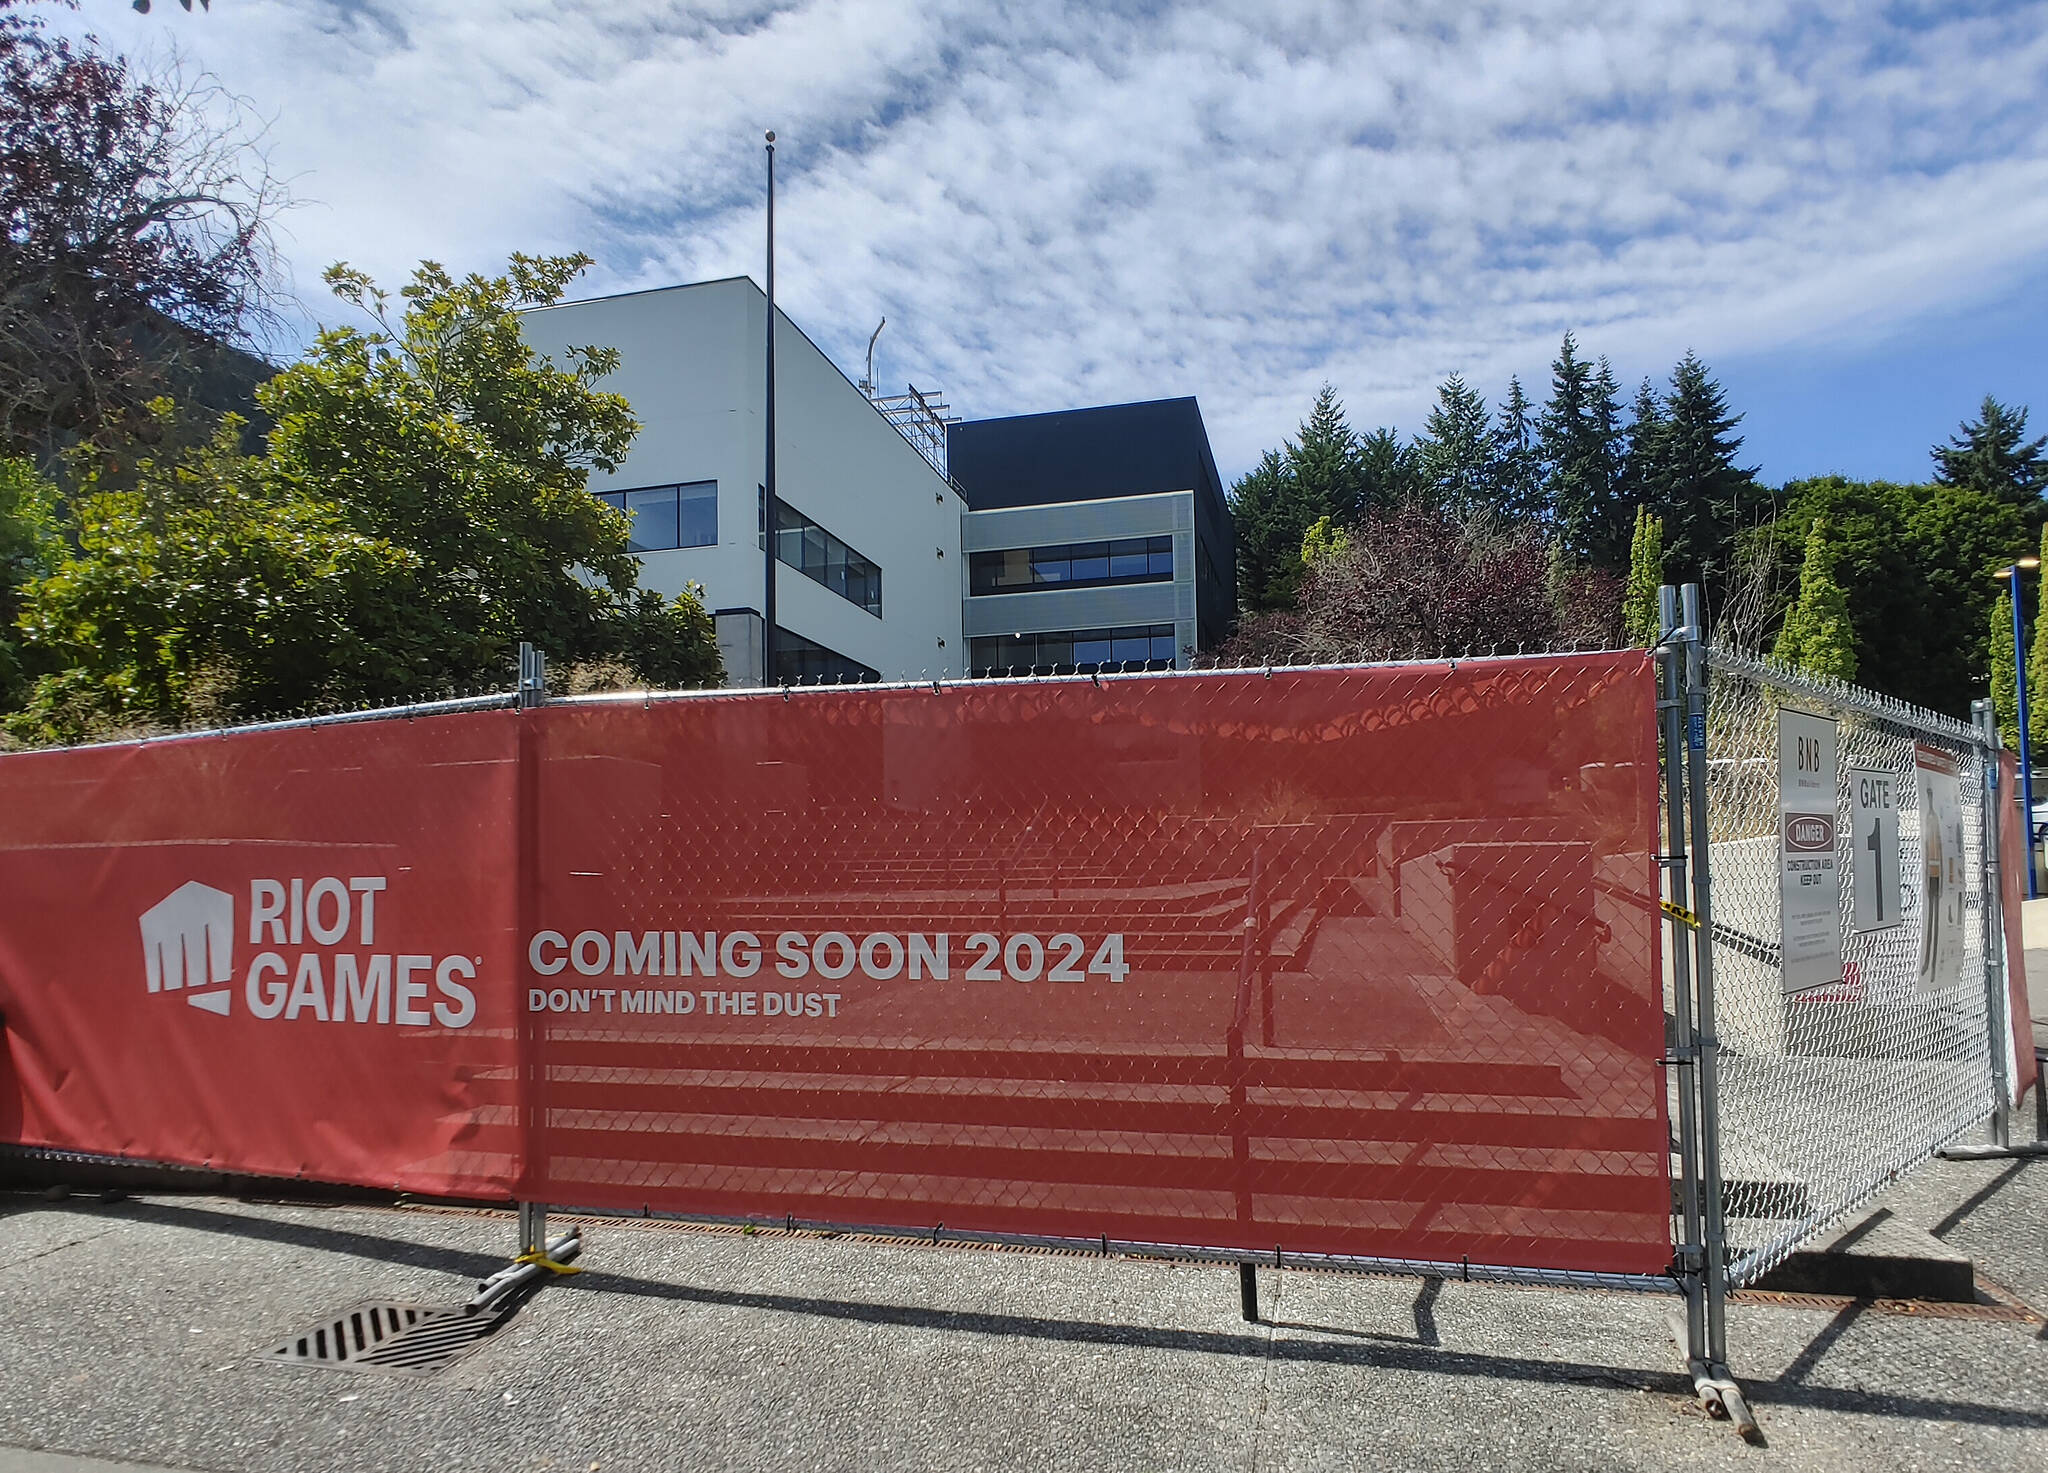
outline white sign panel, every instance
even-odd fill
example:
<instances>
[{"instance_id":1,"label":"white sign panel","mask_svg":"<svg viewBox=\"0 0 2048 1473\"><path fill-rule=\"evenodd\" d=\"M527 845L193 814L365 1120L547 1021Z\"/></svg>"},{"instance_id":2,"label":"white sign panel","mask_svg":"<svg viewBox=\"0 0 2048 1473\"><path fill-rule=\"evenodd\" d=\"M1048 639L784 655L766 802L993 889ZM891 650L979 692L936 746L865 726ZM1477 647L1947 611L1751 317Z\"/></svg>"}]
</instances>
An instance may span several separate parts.
<instances>
[{"instance_id":1,"label":"white sign panel","mask_svg":"<svg viewBox=\"0 0 2048 1473\"><path fill-rule=\"evenodd\" d=\"M1916 774L1923 857L1923 921L1918 980L1922 992L1952 990L1960 985L1964 938L1964 908L1967 879L1959 770L1956 757L1943 749L1916 747Z\"/></svg>"},{"instance_id":2,"label":"white sign panel","mask_svg":"<svg viewBox=\"0 0 2048 1473\"><path fill-rule=\"evenodd\" d=\"M1781 953L1781 986L1789 994L1842 981L1841 876L1837 854L1838 747L1835 721L1781 708L1779 715Z\"/></svg>"},{"instance_id":3,"label":"white sign panel","mask_svg":"<svg viewBox=\"0 0 2048 1473\"><path fill-rule=\"evenodd\" d=\"M1902 921L1902 880L1899 826L1900 779L1888 770L1852 767L1847 771L1852 810L1849 844L1852 884L1852 930L1859 934L1896 928Z\"/></svg>"}]
</instances>

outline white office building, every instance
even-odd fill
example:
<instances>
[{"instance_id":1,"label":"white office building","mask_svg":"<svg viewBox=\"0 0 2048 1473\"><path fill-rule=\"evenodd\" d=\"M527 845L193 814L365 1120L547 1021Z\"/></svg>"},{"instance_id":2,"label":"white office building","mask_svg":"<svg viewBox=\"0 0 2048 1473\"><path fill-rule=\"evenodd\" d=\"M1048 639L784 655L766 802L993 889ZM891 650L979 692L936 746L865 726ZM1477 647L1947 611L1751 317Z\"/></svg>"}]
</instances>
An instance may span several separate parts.
<instances>
[{"instance_id":1,"label":"white office building","mask_svg":"<svg viewBox=\"0 0 2048 1473\"><path fill-rule=\"evenodd\" d=\"M750 279L736 278L567 303L525 314L528 340L559 360L570 345L616 347L622 367L602 385L629 400L643 428L617 472L591 477L591 490L631 514L642 584L668 594L701 585L731 684L919 678L1131 664L1179 665L1223 636L1234 618L1234 547L1213 462L1193 399L946 425L940 407L914 394L880 400L853 382L783 314L777 313L777 670L762 671L765 296Z\"/></svg>"}]
</instances>

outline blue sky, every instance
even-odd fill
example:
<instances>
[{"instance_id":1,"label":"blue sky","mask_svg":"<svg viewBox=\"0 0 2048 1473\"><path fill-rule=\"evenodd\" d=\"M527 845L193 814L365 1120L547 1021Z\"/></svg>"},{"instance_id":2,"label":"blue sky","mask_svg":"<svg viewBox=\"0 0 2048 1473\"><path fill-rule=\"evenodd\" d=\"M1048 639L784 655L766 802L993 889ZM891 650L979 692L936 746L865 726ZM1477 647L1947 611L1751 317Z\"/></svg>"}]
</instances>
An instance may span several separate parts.
<instances>
[{"instance_id":1,"label":"blue sky","mask_svg":"<svg viewBox=\"0 0 2048 1473\"><path fill-rule=\"evenodd\" d=\"M512 250L587 250L593 293L761 270L761 130L779 131L779 297L795 318L856 376L868 333L886 313L877 377L941 389L969 416L1196 393L1227 475L1291 431L1322 381L1333 382L1358 424L1419 428L1440 378L1457 370L1493 399L1515 371L1538 399L1561 333L1611 357L1627 389L1696 349L1723 379L1767 480L1828 471L1902 479L1925 477L1928 450L1990 391L2048 421L2048 3L1879 5L1862 0L1500 0L1433 7L1373 0L1001 5L988 0L710 0L217 0L210 15L92 0L72 19L131 55L213 72L269 124L268 154L301 199L282 240L307 315L332 318L317 272L342 257L394 284L419 257L488 270Z\"/></svg>"}]
</instances>

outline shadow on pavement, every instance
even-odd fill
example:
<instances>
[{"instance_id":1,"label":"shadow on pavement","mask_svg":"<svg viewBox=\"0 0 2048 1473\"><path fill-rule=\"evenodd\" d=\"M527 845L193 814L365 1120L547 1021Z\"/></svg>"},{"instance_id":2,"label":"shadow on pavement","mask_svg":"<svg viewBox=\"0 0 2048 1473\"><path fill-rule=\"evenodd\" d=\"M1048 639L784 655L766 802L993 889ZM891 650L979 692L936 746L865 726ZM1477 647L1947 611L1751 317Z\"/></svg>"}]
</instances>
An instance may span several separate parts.
<instances>
[{"instance_id":1,"label":"shadow on pavement","mask_svg":"<svg viewBox=\"0 0 2048 1473\"><path fill-rule=\"evenodd\" d=\"M1129 1347L1538 1383L1587 1385L1658 1393L1690 1401L1694 1387L1686 1375L1633 1368L1446 1350L1434 1347L1434 1296L1426 1282L1415 1307L1419 1337L1344 1343L1025 1315L968 1311L674 1284L590 1269L559 1284L565 1292L629 1295L678 1303L997 1337ZM445 1271L478 1279L504 1265L503 1256L429 1246L385 1235L256 1217L153 1200L91 1208L92 1215L117 1215L174 1226ZM1856 1319L1861 1307L1853 1304L1834 1317L1778 1379L1744 1382L1752 1403L1873 1416L1932 1419L1995 1427L2048 1430L2048 1410L2020 1410L1951 1399L1808 1385L1803 1380ZM1311 1333L1359 1334L1301 1325Z\"/></svg>"},{"instance_id":2,"label":"shadow on pavement","mask_svg":"<svg viewBox=\"0 0 2048 1473\"><path fill-rule=\"evenodd\" d=\"M1928 1230L1933 1237L1942 1238L1960 1224L1965 1218L2021 1174L2030 1163L2024 1160L2015 1160L1957 1206L1938 1223Z\"/></svg>"}]
</instances>

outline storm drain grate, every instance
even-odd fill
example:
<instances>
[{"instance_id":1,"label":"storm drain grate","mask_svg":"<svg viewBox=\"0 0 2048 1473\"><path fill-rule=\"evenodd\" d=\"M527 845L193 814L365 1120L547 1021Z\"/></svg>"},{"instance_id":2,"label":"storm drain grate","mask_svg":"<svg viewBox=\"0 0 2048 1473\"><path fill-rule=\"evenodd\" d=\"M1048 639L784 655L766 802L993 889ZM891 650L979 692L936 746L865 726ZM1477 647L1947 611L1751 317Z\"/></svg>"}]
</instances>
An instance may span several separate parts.
<instances>
[{"instance_id":1,"label":"storm drain grate","mask_svg":"<svg viewBox=\"0 0 2048 1473\"><path fill-rule=\"evenodd\" d=\"M263 1358L293 1364L414 1375L432 1374L469 1352L509 1317L508 1308L471 1314L459 1308L385 1302L366 1303L331 1317L283 1341Z\"/></svg>"}]
</instances>

